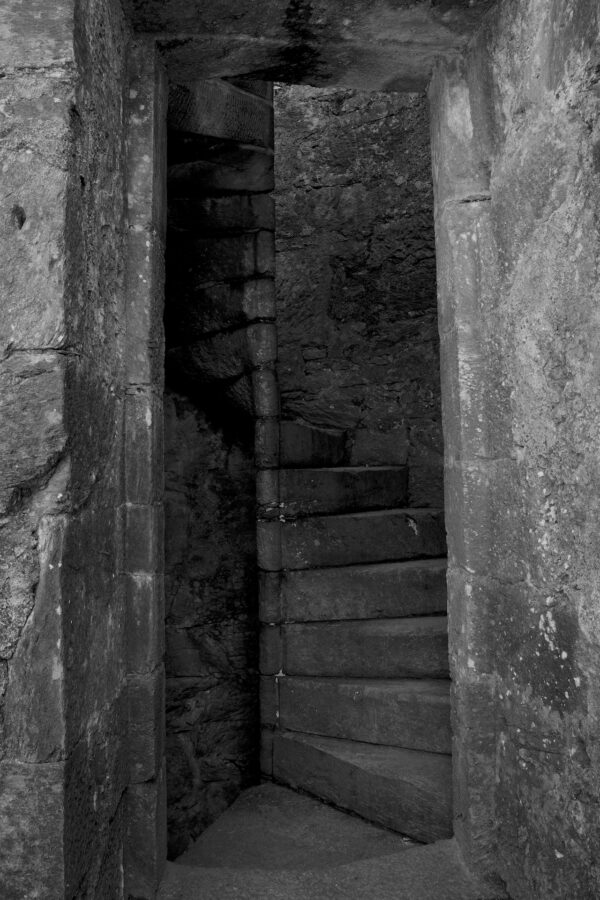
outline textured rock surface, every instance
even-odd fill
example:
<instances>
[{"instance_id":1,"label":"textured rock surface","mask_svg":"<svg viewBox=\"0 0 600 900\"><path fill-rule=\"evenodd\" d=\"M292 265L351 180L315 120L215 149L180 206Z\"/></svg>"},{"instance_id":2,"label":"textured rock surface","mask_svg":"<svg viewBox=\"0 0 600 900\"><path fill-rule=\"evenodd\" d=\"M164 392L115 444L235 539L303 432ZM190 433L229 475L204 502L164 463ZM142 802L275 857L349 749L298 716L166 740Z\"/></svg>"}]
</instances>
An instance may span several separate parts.
<instances>
[{"instance_id":1,"label":"textured rock surface","mask_svg":"<svg viewBox=\"0 0 600 900\"><path fill-rule=\"evenodd\" d=\"M195 405L181 395L167 394L165 409L166 458L166 542L168 775L170 855L178 855L256 776L256 750L258 719L256 673L256 553L254 517L254 469L247 448L229 442Z\"/></svg>"},{"instance_id":2,"label":"textured rock surface","mask_svg":"<svg viewBox=\"0 0 600 900\"><path fill-rule=\"evenodd\" d=\"M417 90L425 88L434 60L440 56L453 57L464 44L493 0L448 0L442 4L410 0L401 2L360 0L342 4L331 0L268 0L260 4L217 0L208 5L200 0L126 0L136 29L157 34L173 77L181 80L252 73L266 79L311 84L339 83L367 90Z\"/></svg>"},{"instance_id":3,"label":"textured rock surface","mask_svg":"<svg viewBox=\"0 0 600 900\"><path fill-rule=\"evenodd\" d=\"M169 151L166 316L166 486L167 716L169 855L178 855L233 801L241 789L258 778L258 658L255 500L256 491L253 452L253 414L278 398L270 369L277 354L274 322L273 245L274 210L267 192L272 186L272 150L239 142L258 139L260 143L272 143L271 86L262 85L260 99L244 87L217 81L171 92ZM216 133L227 141L205 138ZM261 160L257 177L256 152Z\"/></svg>"},{"instance_id":4,"label":"textured rock surface","mask_svg":"<svg viewBox=\"0 0 600 900\"><path fill-rule=\"evenodd\" d=\"M118 573L121 547L119 526L124 306L125 127L123 101L128 33L119 4L96 0L74 26L71 4L61 4L47 14L35 4L5 3L0 18L3 37L0 140L4 205L1 229L2 276L1 366L2 394L2 535L0 694L4 699L0 773L3 783L2 859L12 861L1 877L6 897L71 896L116 890L122 876L123 798L127 769L124 635L125 609Z\"/></svg>"},{"instance_id":5,"label":"textured rock surface","mask_svg":"<svg viewBox=\"0 0 600 900\"><path fill-rule=\"evenodd\" d=\"M514 900L598 896L600 890L598 805L600 800L599 553L598 311L600 98L598 84L599 19L597 3L526 0L501 5L462 66L439 73L432 94L442 337L442 366L447 375L444 400L448 471L450 641L455 692L457 832L472 861L502 875Z\"/></svg>"},{"instance_id":6,"label":"textured rock surface","mask_svg":"<svg viewBox=\"0 0 600 900\"><path fill-rule=\"evenodd\" d=\"M275 96L276 126L277 297L278 303L279 371L283 418L300 418L316 426L352 431L351 463L409 464L411 505L441 505L441 446L434 244L427 108L420 95L386 95L278 86Z\"/></svg>"}]
</instances>

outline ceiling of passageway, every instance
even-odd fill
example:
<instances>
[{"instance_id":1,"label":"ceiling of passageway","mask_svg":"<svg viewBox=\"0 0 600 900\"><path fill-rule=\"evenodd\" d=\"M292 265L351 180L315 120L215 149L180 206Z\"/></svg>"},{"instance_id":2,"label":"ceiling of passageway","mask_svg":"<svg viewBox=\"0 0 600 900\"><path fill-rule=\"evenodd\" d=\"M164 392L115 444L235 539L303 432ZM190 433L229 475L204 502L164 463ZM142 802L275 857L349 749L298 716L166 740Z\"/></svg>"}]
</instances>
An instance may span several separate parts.
<instances>
[{"instance_id":1,"label":"ceiling of passageway","mask_svg":"<svg viewBox=\"0 0 600 900\"><path fill-rule=\"evenodd\" d=\"M135 30L155 35L164 53L172 80L190 81L198 78L253 73L267 79L300 83L348 85L366 90L421 90L426 86L434 61L441 56L452 56L460 51L495 0L349 0L345 3L338 0L126 0Z\"/></svg>"}]
</instances>

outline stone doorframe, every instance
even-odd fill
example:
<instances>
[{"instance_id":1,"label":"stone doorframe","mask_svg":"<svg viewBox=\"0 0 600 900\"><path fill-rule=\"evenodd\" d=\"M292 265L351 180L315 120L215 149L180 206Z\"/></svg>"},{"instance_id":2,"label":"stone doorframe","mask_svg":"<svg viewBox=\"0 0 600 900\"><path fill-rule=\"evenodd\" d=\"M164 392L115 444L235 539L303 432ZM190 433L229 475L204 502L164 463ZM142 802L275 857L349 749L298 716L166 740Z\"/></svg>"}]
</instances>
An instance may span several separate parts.
<instances>
[{"instance_id":1,"label":"stone doorframe","mask_svg":"<svg viewBox=\"0 0 600 900\"><path fill-rule=\"evenodd\" d=\"M128 411L130 434L126 444L125 475L134 492L126 498L132 537L126 542L125 569L129 573L132 683L140 682L140 722L130 721L133 736L140 735L147 745L143 752L152 760L141 782L130 787L129 864L130 890L151 891L159 882L165 855L164 722L164 673L160 663L164 639L161 521L158 510L163 462L161 426L162 416L161 328L165 219L166 76L152 48L147 44L138 54L139 62L130 86L129 189L129 293L127 331L129 368ZM446 514L449 551L448 598L450 652L453 678L453 732L455 833L465 856L481 873L493 844L493 745L482 745L482 716L488 697L479 677L475 686L467 646L469 639L461 578L461 561L469 528L463 501L469 459L477 456L480 411L465 361L478 359L477 313L486 236L490 227L489 185L484 178L488 170L472 149L468 102L458 65L439 67L431 84L432 139L442 371L442 391L446 465ZM273 367L274 359L259 360L253 381L257 413L256 434L259 503L263 505L272 497L278 457L278 393Z\"/></svg>"},{"instance_id":2,"label":"stone doorframe","mask_svg":"<svg viewBox=\"0 0 600 900\"><path fill-rule=\"evenodd\" d=\"M597 454L595 368L597 358L594 273L600 256L593 216L597 198L598 94L598 10L580 2L575 19L569 0L546 4L527 1L501 5L463 55L438 62L429 89L431 116L445 469L445 509L448 537L448 609L451 658L455 834L465 861L476 874L493 881L501 872L515 896L529 896L535 884L543 896L571 895L586 877L593 851L597 765L594 761L594 711L600 708L595 670L598 566ZM148 734L160 735L163 719L158 688L147 701ZM146 806L146 833L158 834L165 812L154 800ZM157 258L141 260L153 277L136 274L145 285L161 283ZM155 472L161 463L160 436L145 436ZM558 390L568 413L556 423L551 399ZM164 112L156 107L152 134L164 134ZM519 742L524 730L546 741L538 748ZM156 165L145 170L159 198L160 182ZM525 297L532 312L527 328L522 324L520 301ZM129 846L134 859L142 843L134 826ZM153 871L159 878L161 843L155 840ZM148 530L148 552L159 554L155 533ZM540 171L540 159L556 158L556 169ZM561 32L565 40L547 47L547 34ZM582 459L571 458L573 442L580 441ZM264 414L272 426L276 408L271 405ZM563 825L564 806L569 803L570 826ZM147 558L153 571L160 568L157 555ZM146 300L158 306L158 289ZM531 265L536 265L536 280L528 279ZM508 208L502 192L513 191ZM546 370L549 357L558 375ZM530 242L524 256L519 241Z\"/></svg>"}]
</instances>

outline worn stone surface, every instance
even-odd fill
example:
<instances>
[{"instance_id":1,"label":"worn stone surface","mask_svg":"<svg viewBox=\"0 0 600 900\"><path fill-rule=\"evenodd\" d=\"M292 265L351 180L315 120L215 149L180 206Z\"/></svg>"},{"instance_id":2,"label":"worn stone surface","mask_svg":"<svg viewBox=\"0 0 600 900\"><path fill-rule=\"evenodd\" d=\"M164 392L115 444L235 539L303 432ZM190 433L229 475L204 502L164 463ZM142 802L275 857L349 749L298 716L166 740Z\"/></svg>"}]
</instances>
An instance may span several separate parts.
<instances>
[{"instance_id":1,"label":"worn stone surface","mask_svg":"<svg viewBox=\"0 0 600 900\"><path fill-rule=\"evenodd\" d=\"M260 846L258 867L250 862L237 869L238 847L254 843L260 829L256 827L257 818L262 823L265 817L248 814L230 823L236 840L230 839L228 827L208 837L207 844L223 864L219 867L170 864L158 900L237 900L241 895L247 900L312 900L325 896L330 900L360 900L373 895L380 900L499 900L507 896L476 882L466 870L455 841L443 840L424 846L411 846L410 840L397 835L399 853L382 839L380 845L389 847L390 852L373 857L361 858L361 854L372 845L365 828L371 827L355 817L349 817L347 826L341 826L339 816L323 803L318 810L298 808L296 794L289 790L290 800L283 797L280 802L281 818L270 809L269 824L282 822L275 835ZM349 862L314 869L315 845L320 849L322 861L339 859L338 854L348 854ZM265 860L265 843L272 851ZM269 866L270 859L274 859L277 869ZM288 865L297 859L296 869ZM306 800L306 804L319 802Z\"/></svg>"},{"instance_id":2,"label":"worn stone surface","mask_svg":"<svg viewBox=\"0 0 600 900\"><path fill-rule=\"evenodd\" d=\"M172 394L168 395L165 410L166 456L166 510L167 686L169 833L170 855L177 854L234 799L238 792L254 778L258 719L256 672L257 656L255 629L256 608L254 514L254 471L247 447L229 441L187 398Z\"/></svg>"},{"instance_id":3,"label":"worn stone surface","mask_svg":"<svg viewBox=\"0 0 600 900\"><path fill-rule=\"evenodd\" d=\"M443 754L420 752L389 747L378 747L357 742L288 732L274 734L273 769L275 779L298 789L305 790L344 809L350 809L367 819L422 841L440 840L452 833L452 803L451 758Z\"/></svg>"},{"instance_id":4,"label":"worn stone surface","mask_svg":"<svg viewBox=\"0 0 600 900\"><path fill-rule=\"evenodd\" d=\"M179 131L199 133L205 135L265 147L273 147L273 106L269 99L259 97L222 80L214 79L198 81L191 85L171 85L169 100L169 127Z\"/></svg>"},{"instance_id":5,"label":"worn stone surface","mask_svg":"<svg viewBox=\"0 0 600 900\"><path fill-rule=\"evenodd\" d=\"M311 425L350 431L351 464L401 464L409 460L411 505L441 505L442 469L434 247L428 118L424 97L417 95L389 95L278 86L275 92L276 128L277 293L278 299L279 365L283 418L301 418Z\"/></svg>"},{"instance_id":6,"label":"worn stone surface","mask_svg":"<svg viewBox=\"0 0 600 900\"><path fill-rule=\"evenodd\" d=\"M282 469L279 474L279 498L283 514L288 517L361 510L393 508L405 505L407 498L407 469L403 467L360 468L337 467L314 469L305 468L295 469Z\"/></svg>"},{"instance_id":7,"label":"worn stone surface","mask_svg":"<svg viewBox=\"0 0 600 900\"><path fill-rule=\"evenodd\" d=\"M10 612L2 642L6 733L0 750L7 766L22 767L23 780L7 780L4 809L14 809L11 830L0 829L12 845L1 856L12 859L12 869L2 873L6 896L71 896L118 889L123 839L122 796L127 775L123 596L118 575L120 555L118 520L122 423L122 340L124 333L124 168L125 128L123 108L128 32L119 5L101 1L88 4L85 17L74 18L71 4L60 4L46 16L36 8L12 3L2 9L3 56L1 148L3 196L10 198L2 224L3 319L1 324L3 367L5 478L0 489L3 512L2 609ZM25 782L33 797L22 796Z\"/></svg>"},{"instance_id":8,"label":"worn stone surface","mask_svg":"<svg viewBox=\"0 0 600 900\"><path fill-rule=\"evenodd\" d=\"M434 5L424 2L379 2L375 4L362 0L341 6L330 0L308 3L303 0L271 0L260 5L219 0L208 7L197 0L191 3L180 0L126 0L136 29L158 33L174 80L192 80L202 73L204 77L250 73L268 80L324 84L330 81L368 90L419 90L426 86L434 60L440 56L455 56L490 5L490 0L479 0L470 4L463 0Z\"/></svg>"},{"instance_id":9,"label":"worn stone surface","mask_svg":"<svg viewBox=\"0 0 600 900\"><path fill-rule=\"evenodd\" d=\"M447 622L445 616L403 618L401 619L375 620L327 623L289 624L283 627L285 652L284 671L291 675L339 676L374 678L443 678L448 676Z\"/></svg>"},{"instance_id":10,"label":"worn stone surface","mask_svg":"<svg viewBox=\"0 0 600 900\"><path fill-rule=\"evenodd\" d=\"M336 566L404 559L425 556L438 557L445 552L445 532L442 511L425 509L405 510L400 509L315 517L286 522L279 528L273 523L259 522L259 553L262 558L260 543L266 543L264 562L259 558L259 565L267 570L273 568L269 561L272 534L277 528L281 542L281 560L284 568L301 569L325 566Z\"/></svg>"},{"instance_id":11,"label":"worn stone surface","mask_svg":"<svg viewBox=\"0 0 600 900\"><path fill-rule=\"evenodd\" d=\"M348 619L392 618L446 612L446 559L438 559L358 566L349 566L280 573L262 573L260 588L260 617L263 622L286 620L299 621Z\"/></svg>"},{"instance_id":12,"label":"worn stone surface","mask_svg":"<svg viewBox=\"0 0 600 900\"><path fill-rule=\"evenodd\" d=\"M450 641L455 692L457 832L471 862L502 877L516 899L598 895L600 883L597 855L600 786L598 664L598 321L598 146L600 141L598 75L599 20L596 4L563 0L552 5L528 0L501 4L461 66L439 73L432 94L442 332L448 479Z\"/></svg>"},{"instance_id":13,"label":"worn stone surface","mask_svg":"<svg viewBox=\"0 0 600 900\"><path fill-rule=\"evenodd\" d=\"M440 753L451 753L449 682L415 679L389 680L286 677L278 679L280 724L283 729L318 734L331 737Z\"/></svg>"}]
</instances>

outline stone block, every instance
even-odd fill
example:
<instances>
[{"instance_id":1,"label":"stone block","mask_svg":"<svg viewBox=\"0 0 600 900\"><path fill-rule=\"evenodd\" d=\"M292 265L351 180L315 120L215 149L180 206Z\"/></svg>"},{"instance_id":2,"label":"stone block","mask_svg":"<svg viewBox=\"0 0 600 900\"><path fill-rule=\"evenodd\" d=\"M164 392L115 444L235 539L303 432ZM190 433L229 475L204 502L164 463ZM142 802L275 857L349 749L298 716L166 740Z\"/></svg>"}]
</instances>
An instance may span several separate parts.
<instances>
[{"instance_id":1,"label":"stone block","mask_svg":"<svg viewBox=\"0 0 600 900\"><path fill-rule=\"evenodd\" d=\"M352 466L405 466L408 458L409 442L406 426L402 428L389 432L372 431L362 428L355 431L351 439L350 462Z\"/></svg>"},{"instance_id":2,"label":"stone block","mask_svg":"<svg viewBox=\"0 0 600 900\"><path fill-rule=\"evenodd\" d=\"M41 41L47 24L57 27L57 49L67 37L67 10L65 6L49 13L53 21L40 24L37 2L19 14L18 19L23 26L23 16L27 16L30 39L23 33L11 40L6 30L6 3L2 9L3 57L3 73L16 44L22 48L18 55L19 77L3 77L0 89L0 104L3 111L3 141L0 157L3 184L7 190L0 219L0 248L3 262L0 274L0 293L3 299L0 315L0 345L4 348L59 349L65 345L67 338L64 308L65 234L67 229L65 201L70 176L66 166L70 139L68 113L72 99L73 83L64 70L60 79L49 79L46 74L23 73L22 67L38 37ZM11 1L10 5L15 11L19 5Z\"/></svg>"},{"instance_id":3,"label":"stone block","mask_svg":"<svg viewBox=\"0 0 600 900\"><path fill-rule=\"evenodd\" d=\"M260 633L259 667L262 675L276 675L283 670L283 645L282 630L278 625L270 626L261 626Z\"/></svg>"},{"instance_id":4,"label":"stone block","mask_svg":"<svg viewBox=\"0 0 600 900\"><path fill-rule=\"evenodd\" d=\"M154 504L162 498L164 477L163 444L163 417L162 398L157 391L140 388L128 392L125 398L124 490L126 502L136 504Z\"/></svg>"},{"instance_id":5,"label":"stone block","mask_svg":"<svg viewBox=\"0 0 600 900\"><path fill-rule=\"evenodd\" d=\"M343 465L346 461L346 433L316 428L301 422L282 421L280 425L281 463L282 467L299 467L334 466Z\"/></svg>"},{"instance_id":6,"label":"stone block","mask_svg":"<svg viewBox=\"0 0 600 900\"><path fill-rule=\"evenodd\" d=\"M289 733L274 733L273 774L276 779L293 788L307 791L343 809L349 809L367 819L422 841L431 842L452 836L452 790L451 786L452 764L451 757L446 755L370 745L327 738Z\"/></svg>"},{"instance_id":7,"label":"stone block","mask_svg":"<svg viewBox=\"0 0 600 900\"><path fill-rule=\"evenodd\" d=\"M167 854L167 816L166 779L165 766L163 761L157 778L143 783L129 785L125 796L126 840L124 851L124 864L125 896L137 900L152 900L155 896L164 871Z\"/></svg>"},{"instance_id":8,"label":"stone block","mask_svg":"<svg viewBox=\"0 0 600 900\"><path fill-rule=\"evenodd\" d=\"M256 238L254 234L242 234L230 236L218 236L204 237L181 233L172 241L168 251L167 263L170 289L177 293L181 288L195 290L204 284L252 278L256 273Z\"/></svg>"},{"instance_id":9,"label":"stone block","mask_svg":"<svg viewBox=\"0 0 600 900\"><path fill-rule=\"evenodd\" d=\"M2 892L6 900L18 900L22 898L61 898L65 896L63 828L64 816L64 763L33 764L3 761L0 764L0 858L2 862Z\"/></svg>"},{"instance_id":10,"label":"stone block","mask_svg":"<svg viewBox=\"0 0 600 900\"><path fill-rule=\"evenodd\" d=\"M125 572L132 574L139 573L153 573L162 572L164 565L164 517L162 504L140 504L126 503L122 509L125 532Z\"/></svg>"},{"instance_id":11,"label":"stone block","mask_svg":"<svg viewBox=\"0 0 600 900\"><path fill-rule=\"evenodd\" d=\"M267 278L247 280L244 284L243 289L243 310L248 320L259 319L274 319L276 315L276 306L275 283L273 278Z\"/></svg>"},{"instance_id":12,"label":"stone block","mask_svg":"<svg viewBox=\"0 0 600 900\"><path fill-rule=\"evenodd\" d=\"M30 494L35 487L41 488L49 470L53 469L64 450L67 438L64 420L64 394L65 360L58 352L40 352L8 353L0 366L0 409L2 436L0 479L0 510L4 511L10 503L18 509L22 502L21 493Z\"/></svg>"},{"instance_id":13,"label":"stone block","mask_svg":"<svg viewBox=\"0 0 600 900\"><path fill-rule=\"evenodd\" d=\"M164 618L165 614L164 593L164 577L158 574L142 572L124 575L126 591L126 624L127 670L133 674L148 674L157 668L163 660L165 637Z\"/></svg>"},{"instance_id":14,"label":"stone block","mask_svg":"<svg viewBox=\"0 0 600 900\"><path fill-rule=\"evenodd\" d=\"M226 139L232 141L264 147L273 146L273 108L270 102L245 91L232 84L219 79L197 81L189 85L172 84L169 93L168 126L173 129Z\"/></svg>"},{"instance_id":15,"label":"stone block","mask_svg":"<svg viewBox=\"0 0 600 900\"><path fill-rule=\"evenodd\" d=\"M9 662L9 675L3 699L3 753L10 758L33 763L49 763L64 756L66 741L64 647L63 618L65 614L63 594L62 570L67 529L66 516L47 516L41 521L37 535L38 582L35 586L35 601L20 633ZM15 551L22 555L26 548L20 547Z\"/></svg>"},{"instance_id":16,"label":"stone block","mask_svg":"<svg viewBox=\"0 0 600 900\"><path fill-rule=\"evenodd\" d=\"M281 524L281 551L282 567L290 569L299 569L328 566L340 566L361 563L408 559L425 556L435 557L445 554L445 533L443 512L439 510L399 509L393 510L313 517Z\"/></svg>"},{"instance_id":17,"label":"stone block","mask_svg":"<svg viewBox=\"0 0 600 900\"><path fill-rule=\"evenodd\" d=\"M261 676L260 681L260 718L261 726L274 726L278 724L279 714L279 679L273 676Z\"/></svg>"},{"instance_id":18,"label":"stone block","mask_svg":"<svg viewBox=\"0 0 600 900\"><path fill-rule=\"evenodd\" d=\"M209 384L221 381L228 381L241 377L252 365L249 351L247 329L241 328L231 332L225 332L199 340L186 347L185 354L185 365L187 369L193 370L195 379L202 383Z\"/></svg>"},{"instance_id":19,"label":"stone block","mask_svg":"<svg viewBox=\"0 0 600 900\"><path fill-rule=\"evenodd\" d=\"M236 233L263 230L274 230L274 201L269 195L255 195L239 194L239 195L216 197L175 197L169 200L168 215L168 226L174 230L173 240L179 231L187 231L214 237L218 233Z\"/></svg>"},{"instance_id":20,"label":"stone block","mask_svg":"<svg viewBox=\"0 0 600 900\"><path fill-rule=\"evenodd\" d=\"M265 323L251 324L246 328L246 335L248 350L248 355L250 363L253 367L266 366L272 366L275 362L277 358L277 336L275 324Z\"/></svg>"},{"instance_id":21,"label":"stone block","mask_svg":"<svg viewBox=\"0 0 600 900\"><path fill-rule=\"evenodd\" d=\"M269 778L273 777L273 731L268 728L262 728L260 740L260 770L261 774Z\"/></svg>"},{"instance_id":22,"label":"stone block","mask_svg":"<svg viewBox=\"0 0 600 900\"><path fill-rule=\"evenodd\" d=\"M167 175L169 190L173 196L185 196L196 193L211 195L270 192L274 189L273 158L272 151L248 146L238 146L233 148L222 149L210 159L201 159L191 162L180 162L169 166Z\"/></svg>"},{"instance_id":23,"label":"stone block","mask_svg":"<svg viewBox=\"0 0 600 900\"><path fill-rule=\"evenodd\" d=\"M165 724L164 720L165 700L165 675L162 666L147 675L129 675L127 687L128 717L128 749L130 777L131 783L138 784L158 777L164 751Z\"/></svg>"},{"instance_id":24,"label":"stone block","mask_svg":"<svg viewBox=\"0 0 600 900\"><path fill-rule=\"evenodd\" d=\"M279 464L279 419L274 415L273 417L261 418L257 419L255 423L255 446L254 450L255 458L255 465L260 469L278 468Z\"/></svg>"},{"instance_id":25,"label":"stone block","mask_svg":"<svg viewBox=\"0 0 600 900\"><path fill-rule=\"evenodd\" d=\"M274 469L264 469L257 472L256 481L257 503L257 512L259 517L269 519L279 518L281 512L279 502L279 488L280 474L278 470Z\"/></svg>"},{"instance_id":26,"label":"stone block","mask_svg":"<svg viewBox=\"0 0 600 900\"><path fill-rule=\"evenodd\" d=\"M164 292L164 237L152 231L136 231L130 228L127 241L127 263L126 286L127 295L126 366L128 383L134 385L159 386L162 382L164 358L163 300Z\"/></svg>"},{"instance_id":27,"label":"stone block","mask_svg":"<svg viewBox=\"0 0 600 900\"><path fill-rule=\"evenodd\" d=\"M256 238L256 272L263 276L273 276L275 272L275 238L273 232L269 231L260 231Z\"/></svg>"},{"instance_id":28,"label":"stone block","mask_svg":"<svg viewBox=\"0 0 600 900\"><path fill-rule=\"evenodd\" d=\"M287 571L269 586L264 611L271 614L280 608L283 619L295 621L395 618L446 612L446 559L434 559L358 566L348 566L309 570Z\"/></svg>"},{"instance_id":29,"label":"stone block","mask_svg":"<svg viewBox=\"0 0 600 900\"><path fill-rule=\"evenodd\" d=\"M259 599L260 621L266 624L273 624L281 621L281 573L277 572L263 572L259 572Z\"/></svg>"},{"instance_id":30,"label":"stone block","mask_svg":"<svg viewBox=\"0 0 600 900\"><path fill-rule=\"evenodd\" d=\"M262 519L257 522L257 560L259 568L271 572L276 572L282 568L281 543L281 523L277 520L264 520Z\"/></svg>"},{"instance_id":31,"label":"stone block","mask_svg":"<svg viewBox=\"0 0 600 900\"><path fill-rule=\"evenodd\" d=\"M252 380L255 412L257 417L261 418L275 416L279 415L279 391L275 371L268 369L253 371Z\"/></svg>"},{"instance_id":32,"label":"stone block","mask_svg":"<svg viewBox=\"0 0 600 900\"><path fill-rule=\"evenodd\" d=\"M283 627L285 648L284 671L289 675L302 675L377 678L447 678L449 674L448 653L448 629L446 616L430 616L404 619L372 620L326 623L288 624Z\"/></svg>"},{"instance_id":33,"label":"stone block","mask_svg":"<svg viewBox=\"0 0 600 900\"><path fill-rule=\"evenodd\" d=\"M438 753L451 754L450 708L449 682L418 679L397 680L286 677L279 680L279 726L285 730L316 734L336 738ZM265 704L265 714L272 712L272 704ZM275 723L265 720L265 725Z\"/></svg>"},{"instance_id":34,"label":"stone block","mask_svg":"<svg viewBox=\"0 0 600 900\"><path fill-rule=\"evenodd\" d=\"M283 469L280 473L280 500L284 517L294 517L362 510L395 508L405 506L407 499L408 473L406 467L392 467L362 468L336 467L336 468L317 468Z\"/></svg>"}]
</instances>

